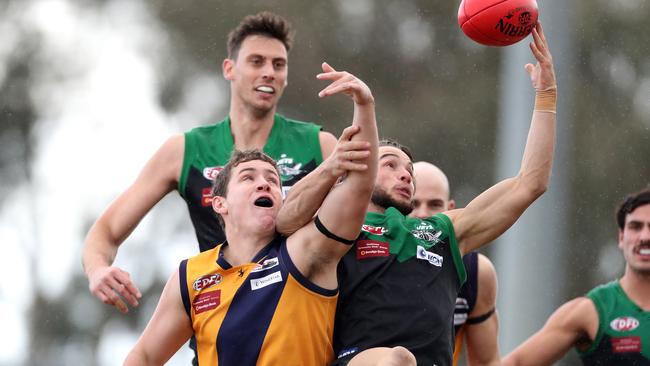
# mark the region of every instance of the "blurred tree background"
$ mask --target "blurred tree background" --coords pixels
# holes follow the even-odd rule
[[[109,202],[131,182],[148,157],[170,134],[218,121],[227,113],[229,87],[221,75],[227,33],[246,15],[268,9],[289,18],[297,32],[290,56],[289,83],[278,110],[289,117],[316,122],[337,135],[349,122],[352,107],[346,98],[319,99],[316,94],[325,84],[315,79],[323,61],[357,75],[369,84],[375,96],[381,136],[392,137],[412,147],[416,159],[432,161],[449,174],[453,196],[461,206],[495,182],[496,151],[502,51],[473,43],[462,34],[455,20],[459,1],[385,0],[280,1],[84,0],[1,0],[0,5],[0,236],[3,252],[0,267],[16,269],[2,272],[0,307],[8,315],[3,344],[13,345],[0,353],[0,365],[119,365],[150,317],[165,280],[181,259],[195,252],[196,246],[185,208],[175,193],[161,202],[125,244],[117,261],[132,274],[144,295],[142,307],[124,316],[90,296],[79,260],[85,232]],[[617,249],[613,210],[624,194],[646,187],[650,182],[650,45],[644,39],[650,4],[642,0],[578,0],[572,25],[575,53],[569,74],[558,75],[561,96],[571,96],[570,116],[573,129],[569,160],[568,201],[553,203],[566,212],[569,229],[561,245],[566,246],[565,281],[557,284],[559,304],[623,273],[623,260]],[[522,300],[521,312],[500,317],[526,317],[526,300]],[[553,1],[538,1],[545,25],[544,11]],[[187,352],[172,362],[188,364]],[[126,96],[142,89],[142,100]],[[573,350],[563,364],[576,363]],[[509,72],[524,74],[523,67]],[[70,152],[57,154],[64,145]],[[107,72],[96,75],[94,67]],[[535,286],[522,280],[521,286]]]

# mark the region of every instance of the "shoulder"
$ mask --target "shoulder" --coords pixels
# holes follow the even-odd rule
[[[276,122],[279,122],[287,125],[291,127],[302,128],[317,128],[319,131],[322,127],[312,122],[311,122],[288,118],[283,115],[279,114],[276,114],[275,117]]]
[[[478,281],[478,289],[480,296],[487,302],[491,304],[496,304],[497,288],[497,275],[493,263],[485,255],[478,253]]]
[[[200,138],[218,133],[225,129],[229,129],[228,117],[223,120],[216,123],[210,124],[211,125],[198,126],[186,131],[184,135],[189,138]]]
[[[599,321],[598,314],[594,303],[589,297],[578,297],[564,304],[552,315],[551,319],[555,325],[564,328],[581,333],[587,333],[593,337],[594,330],[597,329]]]

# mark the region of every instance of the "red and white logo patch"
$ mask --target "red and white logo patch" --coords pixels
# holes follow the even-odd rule
[[[364,231],[374,235],[381,235],[385,234],[388,230],[383,227],[378,227],[367,225],[362,225],[362,231]]]
[[[367,258],[378,257],[386,257],[390,255],[389,248],[389,243],[376,241],[372,240],[361,240],[357,241],[356,248],[356,256],[358,260]]]
[[[611,338],[612,350],[615,353],[622,353],[637,352],[641,352],[641,341],[640,337],[636,336],[631,336],[629,337],[615,338]]]
[[[619,317],[610,322],[610,327],[614,330],[620,332],[626,332],[631,331],[635,329],[639,326],[639,321],[632,317]]]
[[[212,292],[203,293],[194,298],[194,300],[192,304],[195,314],[199,314],[207,311],[212,310],[219,306],[220,302],[220,294],[221,290],[211,291]]]
[[[205,275],[198,278],[194,281],[192,286],[195,291],[200,291],[215,285],[221,282],[223,278],[221,274],[215,273],[217,274]]]
[[[216,177],[223,168],[222,166],[218,166],[216,167],[207,167],[203,169],[203,176],[207,179],[211,181]]]

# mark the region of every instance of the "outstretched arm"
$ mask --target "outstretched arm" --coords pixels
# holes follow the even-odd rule
[[[337,143],[332,135],[328,135],[336,142],[323,151],[328,153],[327,159],[312,172],[303,178],[292,187],[283,204],[276,221],[276,230],[285,236],[289,236],[309,222],[320,207],[327,194],[338,179],[348,171],[363,171],[368,167],[359,160],[367,158],[369,153],[368,148],[369,144],[365,141],[356,140],[351,141],[352,137],[359,131],[359,126],[353,125],[345,128]],[[321,145],[325,147],[321,138]]]
[[[84,269],[89,282],[89,290],[104,303],[115,306],[122,312],[128,312],[128,308],[122,299],[126,300],[131,306],[137,306],[141,294],[132,281],[129,274],[119,268],[111,266],[116,256],[119,247],[149,210],[168,193],[177,187],[177,180],[181,169],[184,145],[184,138],[181,134],[169,139],[154,155],[145,166],[134,183],[113,202],[91,228],[86,237],[82,258]]]
[[[166,284],[156,309],[143,333],[125,360],[124,365],[128,366],[145,365],[162,365],[173,356],[176,351],[192,336],[193,330],[188,316],[183,305],[180,290],[178,269],[168,280]]]
[[[359,126],[359,131],[352,137],[352,141],[366,141],[369,146],[369,155],[364,159],[359,159],[359,163],[365,164],[368,169],[357,171],[349,171],[343,180],[332,188],[325,199],[318,213],[318,218],[324,227],[332,234],[340,238],[352,240],[358,236],[370,200],[378,167],[377,154],[378,136],[376,123],[374,98],[368,86],[353,75],[346,72],[338,72],[326,64],[322,64],[324,73],[318,75],[319,79],[333,82],[319,93],[320,98],[340,93],[350,96],[354,103],[353,126]],[[300,272],[317,285],[327,288],[337,288],[336,267],[339,260],[350,247],[323,234],[312,221],[288,238],[287,244],[290,255]]]
[[[565,355],[573,345],[585,350],[595,337],[599,323],[597,311],[592,301],[585,297],[572,300],[560,307],[548,320],[544,327],[503,359],[502,366],[530,366],[551,365]]]
[[[530,44],[530,48],[537,61],[537,65],[527,64],[526,69],[530,75],[532,83],[536,90],[535,106],[520,170],[517,176],[501,181],[471,201],[466,208],[452,211],[448,213],[453,222],[460,248],[463,254],[482,246],[499,236],[513,224],[521,215],[547,188],[551,172],[555,142],[556,116],[555,112],[556,94],[556,82],[551,55],[540,23],[533,31],[534,42]]]
[[[469,315],[468,322],[464,325],[465,331],[465,340],[467,345],[468,363],[471,366],[498,366],[500,361],[498,342],[498,316],[496,311],[497,279],[496,272],[490,260],[482,254],[478,254],[478,282],[477,299],[474,307],[472,311]]]

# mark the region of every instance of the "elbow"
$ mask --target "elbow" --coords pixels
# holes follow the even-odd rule
[[[529,196],[532,202],[541,196],[548,190],[550,178],[550,174],[519,174],[518,180],[528,196]]]
[[[549,185],[547,180],[542,182],[538,182],[530,187],[530,193],[534,200],[535,199],[536,199],[543,195],[547,190]]]

